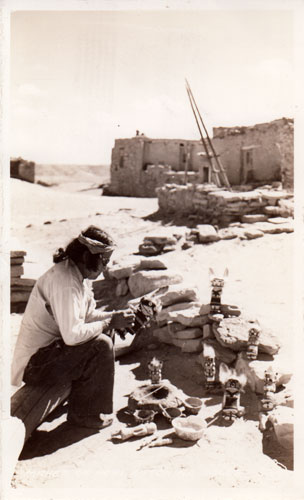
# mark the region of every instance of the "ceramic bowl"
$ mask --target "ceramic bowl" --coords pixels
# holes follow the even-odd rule
[[[172,425],[178,437],[185,440],[195,441],[200,439],[204,433],[204,429],[206,428],[206,424],[205,420],[200,417],[196,415],[191,415],[188,417],[179,417],[172,420]]]
[[[134,418],[137,423],[142,423],[151,422],[153,421],[156,414],[156,412],[152,410],[146,409],[137,409],[139,410],[135,410],[133,414]]]
[[[202,407],[202,400],[196,397],[189,397],[184,400],[184,404],[186,409],[188,413],[190,413],[194,415],[198,414]]]
[[[167,408],[163,408],[162,411],[163,416],[168,420],[171,421],[175,418],[180,417],[183,415],[183,411],[180,409],[176,407],[171,407]]]

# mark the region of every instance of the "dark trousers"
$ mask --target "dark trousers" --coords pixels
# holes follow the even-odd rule
[[[115,365],[113,341],[110,337],[101,333],[99,336],[83,344],[72,346],[65,345],[63,340],[58,340],[47,346],[39,349],[30,359],[24,373],[23,379],[26,384],[33,385],[47,385],[71,382],[72,388],[68,402],[68,412],[82,416],[95,415],[102,413],[108,414],[113,412],[113,401],[114,369]]]

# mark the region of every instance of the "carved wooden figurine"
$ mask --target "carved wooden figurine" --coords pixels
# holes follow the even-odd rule
[[[163,362],[159,360],[154,357],[149,363],[148,366],[150,379],[152,384],[158,384],[161,382],[162,378],[162,372]]]
[[[253,360],[257,359],[258,353],[258,348],[260,335],[261,329],[257,326],[253,326],[255,327],[250,328],[249,333],[249,338],[248,336],[246,355],[249,360]]]
[[[273,397],[276,391],[276,385],[278,377],[278,373],[274,373],[272,368],[267,369],[269,370],[265,370],[264,380],[263,393],[263,398],[261,399],[261,403],[262,411],[266,411],[266,412],[270,411],[274,408],[275,404],[274,401],[274,397]]]
[[[224,273],[223,278],[218,278],[216,277],[212,268],[209,268],[209,274],[211,285],[211,292],[210,309],[210,313],[213,314],[219,314],[222,312],[221,307],[221,297],[223,289],[225,282],[225,278],[228,276],[229,272],[227,268],[225,269]]]
[[[208,390],[212,389],[215,385],[216,381],[216,370],[215,353],[214,349],[211,345],[204,343],[203,355],[204,357],[204,373],[206,381],[205,384],[207,390]]]
[[[224,419],[229,421],[233,421],[244,414],[244,407],[240,407],[240,396],[247,381],[247,378],[245,374],[238,374],[234,369],[230,369],[225,363],[221,363],[219,371],[219,377],[224,389],[222,404],[222,415]]]

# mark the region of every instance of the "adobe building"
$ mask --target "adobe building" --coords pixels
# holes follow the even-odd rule
[[[201,141],[195,141],[175,139],[152,139],[142,134],[128,139],[117,139],[112,151],[111,172],[111,182],[108,188],[108,193],[123,196],[146,197],[156,197],[155,189],[167,183],[183,184],[188,183],[207,183],[214,182],[212,169],[207,158]],[[212,143],[226,172],[230,185],[254,184],[256,185],[280,180],[285,188],[293,188],[293,119],[282,118],[268,123],[245,127],[214,128]]]
[[[231,185],[270,183],[274,181],[281,181],[285,189],[293,189],[294,155],[294,124],[293,119],[283,118],[267,123],[259,124],[247,127],[231,127],[227,128],[221,127],[213,128],[213,138],[212,142],[217,153],[219,154],[228,178]]]
[[[35,163],[30,161],[26,161],[20,157],[18,158],[11,158],[10,161],[10,177],[15,178],[29,182],[34,183],[35,181]]]

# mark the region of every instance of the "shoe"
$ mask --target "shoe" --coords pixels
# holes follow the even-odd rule
[[[67,422],[71,425],[88,428],[95,429],[102,429],[107,427],[111,425],[113,421],[113,416],[105,414],[94,415],[82,416],[74,414],[68,414],[67,418]]]

